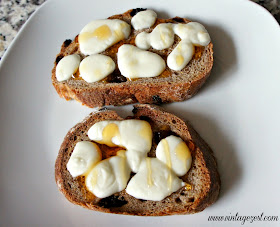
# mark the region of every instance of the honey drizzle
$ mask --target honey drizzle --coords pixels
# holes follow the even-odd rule
[[[116,146],[112,141],[112,138],[116,136],[118,136],[120,139],[120,135],[118,125],[114,123],[110,123],[106,126],[105,126],[102,132],[102,141],[98,141],[98,143],[102,143],[107,145],[111,147]]]
[[[79,42],[85,42],[89,39],[94,38],[94,37],[100,40],[104,40],[109,38],[110,37],[112,33],[110,29],[107,25],[103,25],[97,28],[92,32],[84,32],[80,34],[78,38],[79,40]]]
[[[151,159],[150,158],[146,158],[147,172],[147,182],[149,186],[153,186],[154,182],[153,184],[152,176],[151,161]]]
[[[150,124],[148,122],[144,121],[143,121],[142,125],[143,123],[143,125],[140,131],[139,132],[140,136],[144,138],[145,139],[147,143],[151,144],[151,139],[153,136],[153,135]]]
[[[125,152],[127,151],[121,150],[117,152],[117,155],[121,158],[120,169],[120,173],[122,184],[125,185],[126,183],[125,179],[126,171],[125,171],[127,163],[126,162],[126,157]]]
[[[168,181],[167,179],[169,189],[171,189],[172,183],[172,176],[171,172],[172,164],[171,160],[170,151],[168,143],[166,139],[163,139],[162,142],[163,146],[166,159],[166,164],[169,170],[168,179]]]
[[[185,161],[185,163],[190,156],[191,156],[190,153],[190,152],[185,142],[181,141],[183,142],[181,142],[176,146],[175,151],[176,156],[182,161]]]

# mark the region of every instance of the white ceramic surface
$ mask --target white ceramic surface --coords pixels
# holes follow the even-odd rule
[[[201,226],[202,224],[212,226],[239,226],[241,222],[208,222],[208,215],[247,215],[280,215],[279,207],[280,142],[279,138],[280,118],[280,75],[279,71],[280,35],[279,25],[269,13],[258,5],[246,0],[199,0],[155,1],[141,0],[137,1],[125,0],[120,1],[106,0],[98,2],[87,0],[49,0],[31,18],[21,31],[1,61],[0,72],[0,101],[1,105],[0,120],[1,125],[0,142],[0,226],[162,226]],[[213,149],[218,162],[222,183],[222,190],[218,201],[202,212],[194,215],[163,217],[136,217],[107,214],[90,211],[71,204],[59,193],[54,180],[54,165],[57,153],[64,137],[70,128],[85,117],[92,110],[73,101],[67,102],[59,97],[52,86],[50,78],[55,56],[59,51],[61,43],[67,38],[73,38],[87,22],[93,19],[102,18],[137,7],[146,7],[156,10],[161,17],[182,16],[203,23],[210,33],[214,44],[215,60],[213,71],[210,78],[197,95],[187,101],[163,106],[169,111],[190,120],[196,129]],[[256,222],[246,225],[259,226],[280,225],[279,222]],[[116,109],[123,114],[129,113],[131,105]]]

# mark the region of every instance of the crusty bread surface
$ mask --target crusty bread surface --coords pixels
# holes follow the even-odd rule
[[[89,107],[99,107],[107,105],[124,105],[138,102],[141,103],[158,104],[182,101],[191,98],[199,89],[204,83],[210,74],[213,64],[213,45],[211,41],[207,47],[195,47],[195,53],[192,59],[184,69],[180,71],[174,71],[167,67],[159,76],[151,78],[142,78],[130,80],[121,75],[117,65],[117,52],[119,47],[124,44],[130,44],[135,45],[135,38],[141,31],[151,32],[159,23],[188,23],[191,21],[184,18],[176,17],[169,19],[157,19],[154,25],[150,28],[136,31],[132,28],[131,34],[128,39],[121,41],[106,49],[102,54],[111,57],[116,64],[116,70],[104,79],[98,82],[88,83],[79,77],[79,71],[74,75],[75,77],[65,81],[59,82],[56,78],[56,67],[59,61],[65,56],[73,54],[79,54],[83,60],[86,56],[80,52],[78,41],[78,34],[74,40],[66,40],[62,45],[60,53],[57,55],[52,72],[52,83],[59,95],[67,100],[74,99]],[[139,11],[145,9],[133,9],[121,14],[108,17],[111,19],[120,19],[131,25],[131,18]],[[174,43],[170,48],[162,50],[156,50],[150,47],[149,51],[159,54],[166,62],[167,57],[181,40],[176,34]]]
[[[155,149],[160,140],[170,135],[175,135],[181,137],[186,143],[191,151],[192,159],[192,165],[187,174],[181,177],[190,187],[183,187],[161,201],[153,201],[137,199],[123,191],[116,193],[111,196],[102,199],[98,198],[86,189],[85,182],[85,177],[81,176],[73,178],[66,168],[67,163],[77,142],[82,141],[90,141],[87,135],[89,128],[97,122],[105,120],[124,120],[114,111],[104,108],[92,113],[85,119],[72,128],[67,134],[61,146],[55,165],[55,177],[58,188],[70,202],[89,209],[103,212],[120,214],[144,216],[158,216],[180,214],[190,214],[202,211],[217,200],[220,189],[220,180],[217,168],[216,160],[211,149],[203,140],[190,124],[170,113],[166,112],[159,107],[151,105],[139,104],[134,106],[133,115],[126,119],[140,119],[148,121],[151,125],[153,133],[153,139],[152,148],[148,155],[150,157],[155,157]],[[105,145],[98,144],[102,152],[102,160],[115,155],[120,148],[110,148]]]

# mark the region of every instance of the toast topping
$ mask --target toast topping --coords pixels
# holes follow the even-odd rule
[[[82,54],[81,56],[90,55],[84,58],[80,63],[80,56],[76,55],[71,55],[62,59],[56,66],[56,76],[58,81],[68,80],[77,70],[79,63],[80,65],[78,73],[74,75],[74,79],[78,79],[83,78],[86,82],[91,83],[99,81],[111,83],[125,82],[132,79],[161,76],[166,77],[170,75],[166,70],[166,64],[171,70],[180,71],[190,62],[194,55],[195,59],[201,57],[195,47],[207,46],[210,42],[210,37],[204,26],[196,22],[185,23],[183,19],[178,23],[160,23],[149,33],[144,31],[135,36],[135,48],[134,43],[134,37],[135,33],[128,39],[131,34],[131,25],[122,20],[118,19],[106,19],[104,20],[94,20],[87,24],[81,31],[78,37],[78,43],[77,47]],[[135,11],[131,19],[131,23],[135,31],[152,27],[156,21],[157,15],[154,11],[141,9]],[[111,50],[103,55],[99,54],[125,38],[129,40],[122,42],[118,48]],[[162,56],[149,50],[151,48],[158,50],[162,50],[170,48],[172,49]],[[118,69],[114,72],[116,67],[115,60],[115,53],[117,56]],[[178,39],[175,35],[179,36],[179,43],[174,47],[174,40],[177,44]],[[103,79],[111,74],[111,76],[104,80]],[[121,80],[117,79],[119,73]],[[58,58],[63,57],[61,54]],[[119,51],[116,54],[115,50]],[[179,20],[172,20],[176,22]]]
[[[182,176],[186,174],[190,168],[191,166],[192,158],[189,149],[185,143],[181,138],[171,135],[160,141],[156,149],[156,157],[163,162],[176,173],[177,176]]]
[[[163,199],[179,189],[185,185],[185,183],[175,175],[173,171],[166,166],[166,165],[156,158],[146,158],[146,161],[142,161],[139,171],[136,175],[132,177],[127,186],[126,191],[127,193],[136,198],[141,199],[148,200],[159,201]]]
[[[182,40],[186,40],[190,41],[193,45],[198,46],[207,46],[210,42],[211,40],[209,34],[203,25],[197,22],[190,22],[186,24],[175,24],[174,26],[174,30],[175,34],[179,36]]]
[[[148,153],[142,150],[127,150],[126,153],[127,161],[132,171],[132,172],[137,173],[139,170],[140,165],[142,161],[146,158],[147,154]]]
[[[199,23],[195,22],[190,22],[186,24],[178,24],[164,23],[157,25],[151,33],[143,32],[137,35],[135,40],[136,46],[142,49],[146,50],[151,47],[157,50],[161,50],[169,48],[173,45],[174,41],[174,36],[175,34],[179,36],[181,40],[177,46],[170,54],[167,58],[167,64],[170,69],[177,70],[182,70],[188,63],[191,60],[194,53],[194,46],[207,46],[210,42],[210,37],[207,31],[204,26]]]
[[[109,25],[103,25],[99,27],[93,32],[93,37],[94,35],[97,39],[101,40],[105,40],[109,38],[112,34],[112,33],[110,29],[108,26]],[[82,37],[81,38],[82,40]]]
[[[152,130],[148,121],[133,119],[119,121],[115,120],[106,120],[95,123],[88,131],[88,135],[90,139],[100,144],[104,144],[111,147],[123,147],[127,150],[119,150],[116,155],[101,161],[100,149],[92,149],[98,146],[90,142],[79,142],[76,146],[67,164],[67,168],[73,177],[81,175],[85,175],[85,182],[87,189],[99,198],[104,198],[121,191],[126,188],[127,193],[139,199],[159,201],[187,184],[177,177],[182,176],[186,174],[190,167],[192,160],[190,152],[186,144],[181,138],[171,135],[160,141],[156,149],[156,158],[148,158],[147,155],[151,148],[152,144]],[[131,171],[137,174],[129,181]]]
[[[130,35],[131,29],[130,25],[125,22],[121,20],[117,19],[110,20],[109,18],[105,20],[95,20],[87,24],[81,31],[78,37],[78,40],[81,52],[86,55],[96,54],[100,53],[104,51],[109,47],[123,39],[127,39]]]
[[[119,151],[117,156],[112,157],[104,160],[97,164],[90,172],[86,177],[85,183],[87,187],[87,189],[95,195],[100,198],[104,198],[109,196],[117,192],[121,191],[125,188],[130,177],[130,170],[127,164],[125,155],[123,155],[123,151]]]
[[[152,131],[151,127],[149,123],[145,121],[133,119],[118,121],[114,121],[108,120],[95,123],[89,130],[88,133],[89,138],[94,141],[101,144],[105,144],[109,146],[118,146],[123,147],[129,150],[142,150],[147,152],[151,149],[152,141]]]
[[[136,36],[135,42],[137,47],[147,50],[151,47],[157,50],[162,50],[168,48],[170,48],[174,42],[174,33],[173,28],[174,24],[170,23],[163,23],[156,26],[151,33],[143,32],[142,32]]]
[[[144,10],[146,11],[141,11],[136,14],[136,15],[132,17],[131,22],[132,25],[135,30],[146,29],[144,28],[149,28],[154,25],[155,21],[156,21],[157,15],[154,11],[150,10]]]
[[[165,61],[157,54],[147,51],[142,50],[132,45],[128,45],[126,44],[121,46],[118,50],[118,66],[122,75],[130,79],[142,77],[154,77],[159,75],[163,72],[166,67]]]
[[[92,168],[97,162],[101,161],[102,157],[101,152],[98,146],[95,144],[91,142],[86,141],[82,141],[77,143],[69,160],[67,164],[67,168],[70,173],[73,177],[76,177],[82,175],[86,175]]]
[[[76,72],[79,66],[80,62],[80,56],[76,54],[72,55],[69,55],[62,58],[58,63],[56,67],[56,77],[58,81],[62,81],[70,79],[72,75]]]
[[[118,125],[114,123],[109,123],[109,124],[105,126],[102,132],[102,141],[99,143],[103,143],[111,147],[117,146],[112,142],[113,137],[117,137],[119,141],[120,139],[120,135]]]
[[[104,55],[99,54],[95,54],[87,57],[82,60],[79,67],[80,76],[87,82],[89,83],[98,81],[104,78],[110,74],[115,70],[115,64],[113,60],[109,57]]]
[[[167,63],[168,67],[174,70],[182,70],[188,63],[191,60],[194,53],[194,47],[190,42],[186,41],[181,41],[176,47],[169,55],[167,58]]]

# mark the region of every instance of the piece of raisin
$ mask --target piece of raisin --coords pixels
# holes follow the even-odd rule
[[[142,120],[149,122],[152,120],[148,117],[146,116],[140,116],[139,119]]]
[[[173,21],[181,23],[182,22],[184,22],[184,19],[179,17],[176,17],[172,18]]]
[[[63,55],[59,55],[59,57],[58,55],[55,61],[57,65],[58,64],[60,60],[64,57]]]
[[[132,111],[133,114],[136,114],[138,110],[138,108],[134,107]]]
[[[163,139],[171,135],[176,135],[175,133],[170,130],[162,130],[160,131],[154,132],[153,135],[153,139],[156,144],[157,144]]]
[[[115,74],[111,74],[109,77],[108,75],[107,82],[112,83],[120,83],[125,82],[127,81],[126,77],[123,76],[119,73],[113,73]]]
[[[153,103],[156,104],[162,104],[163,103],[162,100],[159,95],[154,95],[156,96],[152,96]]]
[[[133,9],[130,14],[132,17],[136,15],[138,12],[147,10],[147,8],[135,8],[137,9]]]
[[[195,200],[195,198],[193,197],[189,198],[188,197],[188,202],[194,202]]]
[[[118,196],[113,195],[108,197],[101,199],[98,204],[98,205],[105,208],[120,207],[128,203],[123,197],[120,197]]]
[[[71,44],[72,40],[70,39],[66,39],[63,44],[65,48],[66,47],[69,46]]]

